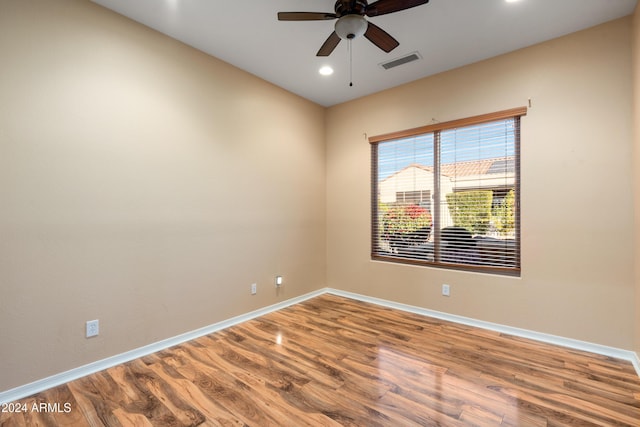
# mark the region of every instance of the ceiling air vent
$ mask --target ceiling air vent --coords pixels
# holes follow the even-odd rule
[[[421,59],[421,55],[417,52],[413,52],[405,56],[380,64],[380,66],[387,70],[401,65]]]

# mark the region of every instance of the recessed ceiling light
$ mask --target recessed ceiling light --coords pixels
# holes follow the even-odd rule
[[[504,0],[508,3],[514,3],[519,1],[521,0]]]
[[[319,73],[322,75],[327,76],[332,75],[334,71],[332,67],[328,66],[324,66],[319,69]]]

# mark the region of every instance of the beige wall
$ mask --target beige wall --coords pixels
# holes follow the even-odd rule
[[[463,316],[626,349],[634,349],[634,325],[632,151],[631,78],[631,19],[626,18],[509,54],[441,74],[328,109],[327,118],[327,160],[328,286]],[[370,261],[370,149],[365,137],[430,124],[432,119],[446,121],[526,105],[529,97],[533,105],[522,123],[522,278],[512,278]],[[440,296],[443,283],[451,284],[451,298]],[[426,62],[430,53],[423,52]]]
[[[640,3],[636,8],[635,12],[633,16],[632,64],[634,90],[633,95],[634,153],[633,159],[634,161],[634,185],[635,207],[635,252],[634,256],[635,270],[635,284],[636,288],[635,297],[635,351],[640,356],[640,143]]]
[[[324,109],[84,0],[0,0],[0,391],[5,390],[321,288],[325,285],[325,184]],[[84,339],[84,321],[99,318],[102,333],[95,339]],[[277,294],[272,280],[277,273],[285,276],[284,288]],[[250,283],[258,282],[258,296],[250,296]]]

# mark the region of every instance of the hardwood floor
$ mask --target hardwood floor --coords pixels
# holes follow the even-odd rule
[[[0,426],[342,426],[472,426],[640,426],[640,380],[630,363],[605,357],[398,311],[330,295],[325,295],[201,338],[107,370],[13,403],[27,411],[0,414]]]

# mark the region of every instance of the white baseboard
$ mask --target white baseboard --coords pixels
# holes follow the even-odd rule
[[[109,368],[168,348],[215,332],[287,307],[307,300],[326,293],[327,289],[322,289],[241,315],[189,332],[135,349],[130,351],[101,360],[24,385],[0,393],[0,404],[12,402],[86,376]]]
[[[578,350],[584,351],[628,361],[634,366],[636,372],[640,377],[640,359],[637,353],[631,351],[548,334],[532,331],[474,319],[432,310],[355,293],[332,289],[326,289],[327,293],[404,311],[475,327],[481,328],[511,335]]]
[[[290,306],[327,293],[404,311],[504,333],[548,343],[608,356],[631,362],[640,377],[640,359],[635,352],[615,348],[507,326],[468,318],[354,293],[329,288],[325,288],[272,305],[189,332],[92,363],[21,386],[0,393],[0,404],[12,402],[100,371],[218,331]]]
[[[631,363],[634,365],[635,369],[639,376],[640,376],[640,355],[639,357],[638,353],[632,352],[632,358]]]

